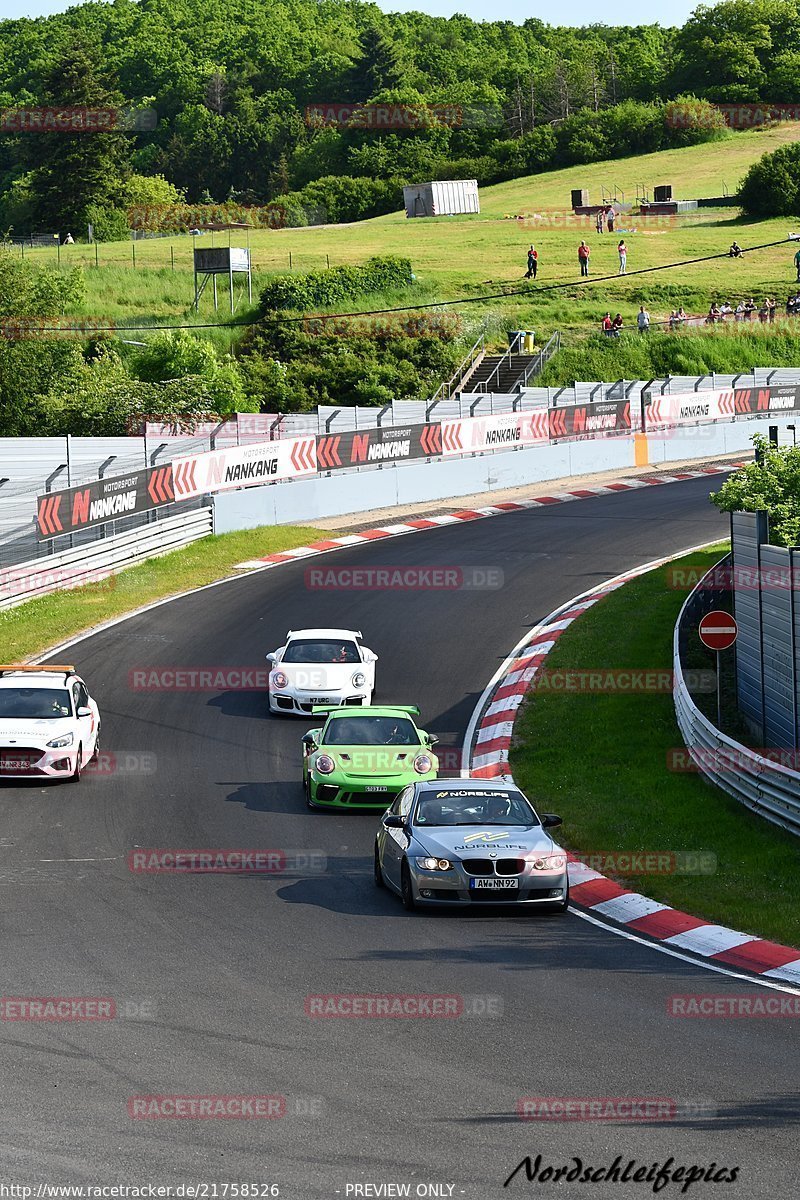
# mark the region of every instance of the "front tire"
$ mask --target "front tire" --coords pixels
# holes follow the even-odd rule
[[[414,911],[416,905],[413,894],[413,889],[410,872],[407,862],[404,861],[402,866],[401,875],[401,894],[403,906],[408,912]]]
[[[317,810],[318,806],[312,801],[311,794],[310,777],[305,776],[303,782],[303,787],[306,805],[309,810]]]
[[[82,744],[79,744],[77,752],[75,767],[70,780],[75,783],[79,783],[81,781],[82,771]]]
[[[98,726],[92,755],[90,760],[90,764],[94,764],[98,762],[100,753],[101,724],[98,721]]]

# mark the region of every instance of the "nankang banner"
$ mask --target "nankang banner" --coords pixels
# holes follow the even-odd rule
[[[195,455],[174,460],[174,484],[176,498],[182,500],[208,493],[251,485],[262,484],[284,479],[301,477],[316,473],[315,439],[312,435],[236,447]]]
[[[316,440],[317,469],[321,472],[360,466],[422,458],[441,454],[440,425],[413,425],[402,427],[378,427],[365,430],[320,436]]]
[[[631,417],[629,401],[599,401],[595,403],[589,403],[550,408],[548,415],[550,441],[562,439],[582,437],[593,437],[606,434],[631,432]]]
[[[730,420],[738,416],[778,414],[800,410],[800,388],[795,385],[777,385],[759,388],[714,390],[651,396],[645,408],[645,428],[649,429],[720,420]]]
[[[41,541],[124,517],[150,510],[175,501],[172,479],[173,467],[171,463],[161,467],[138,470],[125,475],[96,480],[80,486],[44,494],[37,498],[37,538]]]

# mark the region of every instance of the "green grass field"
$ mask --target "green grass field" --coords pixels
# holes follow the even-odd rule
[[[614,876],[629,888],[705,919],[795,946],[800,945],[800,841],[753,814],[695,773],[676,773],[671,752],[685,746],[676,724],[671,693],[541,691],[530,693],[517,719],[510,763],[516,780],[542,811],[558,812],[565,821],[559,840],[571,850],[585,854],[655,851],[712,853],[717,859],[713,874],[662,874],[647,876]],[[671,671],[673,626],[686,593],[666,587],[663,566],[625,585],[592,607],[564,633],[547,659],[547,671],[638,670]],[[676,561],[703,572],[717,562],[728,547],[721,545]],[[646,611],[646,622],[636,618]]]
[[[617,274],[616,235],[597,236],[589,222],[573,218],[569,206],[570,189],[585,185],[599,202],[602,184],[633,200],[637,184],[672,183],[676,197],[691,198],[734,192],[748,166],[766,152],[800,137],[800,124],[785,123],[769,130],[752,130],[706,145],[560,170],[481,189],[481,215],[408,220],[401,212],[355,224],[298,229],[249,231],[255,273],[254,298],[270,274],[292,270],[305,270],[361,261],[374,254],[399,253],[412,259],[422,299],[456,300],[522,281],[528,243],[535,242],[540,254],[539,289],[558,282],[570,285],[565,290],[550,293],[533,289],[523,297],[459,307],[471,333],[489,313],[499,313],[509,324],[533,328],[546,337],[555,327],[582,337],[610,306],[631,319],[641,299],[647,299],[654,317],[668,314],[671,304],[658,298],[665,285],[704,304],[709,296],[784,294],[795,277],[790,243],[735,260],[708,263],[583,287],[577,283],[577,243],[584,237],[593,248],[592,275]],[[119,322],[170,320],[205,322],[215,319],[210,292],[205,293],[197,318],[189,312],[193,296],[191,236],[136,242],[136,269],[130,241],[99,246],[99,270],[94,267],[94,247],[78,245],[61,248],[61,265],[85,264],[88,294],[84,315],[103,316]],[[629,271],[726,251],[734,236],[743,247],[784,239],[792,227],[787,221],[747,222],[732,208],[699,210],[696,214],[666,219],[622,219],[617,225],[626,232]],[[239,280],[236,320],[248,316],[246,294]],[[56,262],[56,252],[49,249],[25,252],[36,261]],[[228,295],[220,288],[219,321],[230,319]],[[217,234],[215,244],[227,244],[227,234]]]

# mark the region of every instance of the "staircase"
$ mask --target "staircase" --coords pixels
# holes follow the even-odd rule
[[[470,376],[462,390],[464,393],[489,392],[504,394],[513,392],[517,382],[533,364],[538,356],[538,352],[534,354],[510,354],[506,353],[502,355],[485,355]]]

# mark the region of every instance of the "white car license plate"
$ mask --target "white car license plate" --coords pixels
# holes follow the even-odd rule
[[[388,791],[388,786],[380,785],[367,785],[364,790],[367,792],[373,792],[384,793]]]
[[[477,889],[506,890],[517,889],[519,885],[518,880],[514,878],[507,878],[482,877],[470,879],[470,886]]]
[[[326,697],[312,697],[309,702],[313,705],[320,705],[325,704],[336,703],[335,702]]]
[[[31,758],[15,758],[3,756],[0,760],[0,767],[5,770],[10,771],[22,771],[30,769],[31,765]]]

